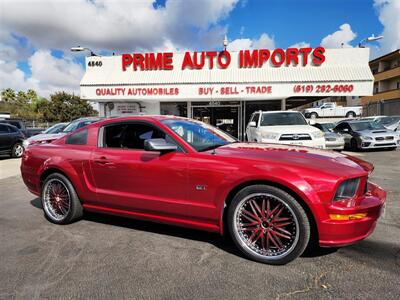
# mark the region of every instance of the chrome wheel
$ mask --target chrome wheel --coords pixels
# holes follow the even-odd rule
[[[22,145],[21,144],[17,144],[14,149],[14,156],[17,157],[21,157],[24,151],[24,149]]]
[[[240,201],[234,212],[234,220],[233,225],[234,229],[234,233],[244,248],[245,248],[255,255],[261,258],[267,258],[271,260],[277,260],[283,258],[293,251],[297,244],[299,239],[299,222],[296,215],[286,202],[274,195],[266,193],[257,193],[249,195]]]
[[[44,209],[48,217],[56,221],[60,221],[64,219],[68,214],[70,210],[71,204],[71,200],[69,192],[66,186],[61,180],[57,179],[51,179],[45,183],[43,197],[43,203]]]

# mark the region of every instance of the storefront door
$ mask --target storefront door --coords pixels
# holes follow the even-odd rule
[[[198,106],[192,106],[192,118],[206,123],[215,126],[224,131],[237,138],[241,135],[241,109],[240,105],[219,105],[219,103],[214,103],[210,105]]]

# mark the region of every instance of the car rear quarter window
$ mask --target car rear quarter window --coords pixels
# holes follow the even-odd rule
[[[89,130],[86,129],[82,130],[73,134],[72,134],[66,138],[65,143],[65,144],[80,145],[86,145],[87,143],[88,131]]]

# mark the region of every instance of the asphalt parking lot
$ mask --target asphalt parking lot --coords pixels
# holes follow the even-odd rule
[[[39,200],[27,191],[19,175],[19,160],[0,159],[0,299],[78,298],[95,299],[240,299],[302,299],[307,298],[398,299],[400,292],[400,151],[356,152],[358,157],[376,164],[372,179],[388,191],[386,218],[381,218],[373,235],[358,244],[338,249],[310,251],[286,266],[270,266],[250,261],[242,257],[229,239],[214,234],[121,218],[91,214],[79,222],[64,226],[53,225],[44,219]]]

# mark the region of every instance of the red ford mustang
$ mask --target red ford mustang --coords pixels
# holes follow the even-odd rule
[[[220,130],[200,122],[184,118],[165,116],[138,116],[105,120],[87,126],[50,143],[29,146],[23,157],[21,169],[23,179],[29,190],[36,195],[40,195],[45,216],[53,223],[62,224],[73,222],[81,217],[84,210],[107,213],[223,233],[227,230],[238,248],[248,257],[254,260],[271,264],[284,264],[301,255],[311,238],[318,240],[321,246],[343,246],[366,238],[374,229],[385,203],[386,193],[378,186],[367,181],[373,166],[367,162],[335,152],[280,145],[247,143],[240,143]]]

